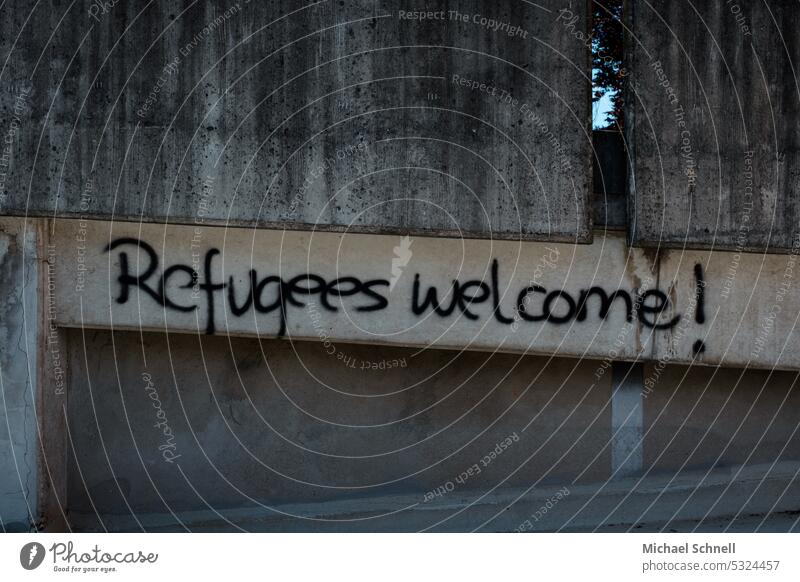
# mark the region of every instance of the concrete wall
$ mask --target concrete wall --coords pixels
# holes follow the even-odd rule
[[[39,272],[36,224],[16,219],[2,218],[0,225],[0,345],[0,531],[28,531],[38,519],[39,447],[37,424],[37,412],[39,368],[38,357],[42,338],[40,333]]]
[[[800,407],[799,373],[732,369],[709,369],[672,366],[661,369],[649,363],[645,367],[644,376],[653,382],[644,392],[645,425],[652,428],[645,441],[645,467],[652,472],[688,472],[700,468],[717,467],[732,470],[745,465],[772,464],[777,468],[782,463],[800,461],[800,429],[798,423],[798,411]]]
[[[199,215],[223,223],[436,233],[587,242],[591,237],[588,203],[591,182],[590,83],[586,3],[554,0],[535,3],[466,1],[456,7],[445,1],[427,2],[423,9],[440,17],[418,20],[400,0],[378,3],[357,0],[315,3],[275,2],[121,3],[40,3],[34,11],[26,0],[17,0],[0,7],[2,54],[11,56],[0,76],[4,124],[19,116],[0,212],[135,218],[150,221],[191,222]]]
[[[798,116],[796,86],[775,84],[798,51],[787,1],[772,5],[778,29],[753,5],[741,21],[728,3],[696,7],[655,2],[670,29],[641,3],[631,2],[630,21],[641,42],[629,45],[637,102],[628,121],[633,242],[727,246],[735,252],[629,250],[621,233],[592,238],[589,198],[592,188],[587,1],[499,2],[426,2],[424,21],[398,0],[329,2],[113,3],[14,0],[0,10],[0,148],[0,215],[53,216],[35,228],[17,219],[0,218],[0,260],[4,302],[0,309],[0,522],[4,529],[217,530],[323,531],[472,530],[516,531],[639,527],[691,529],[705,518],[798,511],[798,344],[796,142],[792,124],[773,119],[764,102],[785,116]],[[286,278],[300,275],[291,305],[227,318],[232,302],[212,289],[206,310],[167,306],[166,296],[198,302],[190,278],[212,248],[223,254],[210,270],[213,280],[246,282],[251,268]],[[313,316],[303,303],[316,294],[301,276],[313,271],[329,281],[341,274],[376,277],[394,293],[381,310],[345,309],[359,292],[334,294],[344,305]],[[162,267],[182,263],[158,292],[135,291],[121,300],[122,254],[104,251],[119,236],[141,237],[154,247]],[[619,195],[626,157],[595,158],[601,201],[592,209],[610,229],[627,226]],[[444,291],[457,279],[465,282],[455,316],[409,310],[414,273]],[[605,318],[597,298],[585,319],[565,296],[595,286],[633,296],[659,290],[629,319],[618,298]],[[498,313],[519,315],[519,290],[545,284],[553,312],[540,293],[534,305],[541,319],[504,321]],[[767,246],[790,256],[741,255]],[[272,338],[289,310],[288,339]],[[141,221],[187,223],[182,227],[135,224]],[[310,233],[313,227],[361,234]],[[274,229],[213,228],[229,224]],[[395,233],[439,235],[403,239]],[[686,116],[675,118],[676,99]]]
[[[765,2],[693,2],[658,0],[654,2],[627,2],[630,28],[627,66],[631,72],[626,126],[633,162],[633,178],[630,182],[631,237],[635,245],[723,248],[786,251],[800,241],[800,138],[796,129],[800,111],[800,91],[795,68],[800,59],[800,39],[796,33],[797,3],[789,0]]]
[[[69,520],[78,529],[166,530],[365,531],[467,530],[516,531],[626,527],[657,529],[666,524],[690,529],[714,518],[796,510],[800,486],[794,478],[800,461],[797,414],[799,393],[796,373],[700,369],[677,366],[616,366],[601,382],[594,382],[598,361],[405,349],[335,344],[333,353],[321,342],[295,342],[84,330],[71,330],[70,434],[75,451],[69,462]]]
[[[469,498],[478,501],[490,490],[587,484],[606,480],[611,472],[611,430],[610,377],[589,388],[596,363],[510,355],[389,348],[336,344],[334,354],[321,342],[296,342],[72,330],[69,339],[74,347],[71,365],[70,429],[75,455],[70,464],[69,514],[86,528],[127,517],[131,529],[159,512],[176,525],[195,511],[228,510],[239,507],[259,508],[277,517],[290,504],[327,502],[335,504],[396,496],[407,497],[406,512],[433,503],[458,504]],[[362,525],[377,529],[408,528],[408,523],[389,514]],[[297,518],[296,526],[311,529],[326,525]]]
[[[4,528],[27,529],[33,521],[60,532],[69,525],[81,529],[328,531],[467,530],[517,531],[635,527],[690,529],[705,519],[796,511],[800,485],[795,478],[800,462],[797,373],[675,366],[675,354],[668,351],[645,365],[599,360],[506,354],[485,352],[353,345],[333,333],[326,339],[297,341],[134,330],[103,331],[92,326],[120,323],[97,300],[75,291],[74,279],[86,263],[81,244],[108,226],[98,222],[77,223],[84,239],[49,236],[38,259],[32,224],[25,239],[21,220],[4,219],[6,281],[11,282],[2,359],[3,384],[9,440],[4,459]],[[749,299],[760,326],[725,348],[772,358],[771,366],[782,365],[797,352],[782,335],[791,303],[790,255],[759,271],[752,268],[755,255],[740,260],[732,297],[739,297],[738,286],[757,291],[756,276],[772,293]],[[76,306],[95,319],[90,324],[43,335],[24,325],[30,312],[50,325]],[[703,329],[714,328],[721,298],[718,286],[709,286]],[[680,256],[660,256],[663,280],[671,280]],[[101,271],[83,273],[85,283],[109,280]],[[47,455],[40,459],[36,422],[44,428],[41,441]],[[680,284],[669,292],[678,299],[688,292]],[[56,263],[36,275],[37,261]]]

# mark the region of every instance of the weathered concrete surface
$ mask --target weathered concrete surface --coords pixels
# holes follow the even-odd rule
[[[493,489],[576,485],[607,481],[611,472],[611,432],[610,379],[594,382],[594,362],[521,356],[335,344],[335,355],[319,343],[71,329],[70,432],[75,455],[70,462],[69,514],[98,511],[101,521],[124,517],[135,521],[140,514],[234,509],[262,504],[262,509],[282,504],[344,502],[369,507],[372,498],[405,494],[409,507],[457,503],[465,496],[478,496]],[[385,530],[398,524],[391,508],[367,526]],[[310,529],[322,523],[299,520]]]
[[[629,192],[634,244],[655,245],[787,251],[800,239],[800,133],[796,130],[800,112],[800,38],[797,34],[798,3],[788,0],[771,0],[767,2],[697,2],[660,0],[627,3],[632,34],[628,39],[628,65],[632,73],[626,125],[635,166]]]
[[[663,368],[648,363],[645,367],[644,378],[653,382],[644,393],[645,426],[649,428],[644,442],[645,468],[649,474],[682,473],[705,467],[728,468],[734,472],[738,466],[800,461],[800,378],[797,373],[773,373],[765,371],[674,366]]]
[[[38,518],[37,498],[39,480],[37,415],[37,389],[38,367],[37,356],[41,339],[39,325],[39,276],[36,226],[19,219],[2,218],[0,222],[0,328],[0,531],[29,531]]]
[[[416,7],[443,17],[418,20],[404,2],[330,1],[300,4],[287,0],[264,2],[119,2],[40,3],[34,11],[28,1],[14,0],[0,7],[2,54],[11,58],[0,74],[0,132],[15,124],[0,213],[140,218],[149,221],[192,222],[199,214],[209,221],[238,224],[460,234],[485,237],[555,239],[585,242],[591,238],[588,204],[591,180],[590,84],[586,2],[547,0],[535,3],[465,1],[457,6],[438,0]]]
[[[644,400],[643,447],[646,460],[644,470],[623,480],[613,473],[612,382],[594,383],[595,361],[390,348],[336,343],[333,355],[320,343],[86,330],[69,332],[73,353],[70,427],[76,454],[70,460],[70,524],[80,530],[307,531],[533,531],[614,529],[688,531],[707,520],[798,511],[800,495],[796,373],[723,370],[667,366]],[[483,460],[509,433],[520,437],[484,466]],[[373,369],[364,363],[396,362],[403,366]],[[653,375],[653,365],[644,366],[645,379]],[[784,520],[784,532],[796,525]]]
[[[798,332],[800,263],[797,254],[770,256],[668,251],[658,255],[627,247],[621,234],[600,237],[591,245],[498,241],[483,241],[390,236],[149,225],[58,220],[53,240],[58,257],[58,323],[64,326],[243,335],[478,350],[550,354],[599,359],[597,377],[602,377],[614,359],[794,369],[800,368]],[[438,310],[428,300],[435,292]]]
[[[629,161],[623,133],[615,130],[594,130],[593,135],[594,158],[593,169],[593,190],[592,203],[595,228],[599,229],[603,228],[617,230],[627,231],[628,226],[627,211],[627,177]]]
[[[419,531],[452,532],[476,531],[491,532],[593,531],[678,532],[703,531],[714,523],[719,531],[728,526],[735,528],[742,518],[749,520],[751,527],[737,531],[758,531],[787,532],[798,531],[797,500],[800,488],[796,478],[798,463],[780,463],[742,468],[689,472],[677,478],[654,476],[642,479],[628,479],[601,484],[515,488],[456,496],[419,506],[413,496],[399,495],[328,502],[222,509],[218,508],[183,512],[172,515],[165,513],[115,514],[73,513],[73,525],[77,531],[191,531],[197,532],[242,531],[287,532],[376,532]]]

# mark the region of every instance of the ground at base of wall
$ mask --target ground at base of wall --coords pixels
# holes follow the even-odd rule
[[[73,514],[71,520],[75,531],[168,531],[357,532],[404,532],[421,531],[454,532],[479,531],[483,532],[614,531],[657,532],[726,531],[749,532],[761,531],[782,532],[798,531],[800,484],[796,478],[800,471],[800,463],[788,462],[685,472],[678,477],[666,475],[634,477],[594,484],[532,489],[509,489],[504,491],[447,496],[422,504],[418,497],[403,495],[330,502],[184,512],[176,514],[103,515]]]
[[[627,524],[619,525],[610,525],[597,530],[602,533],[632,532],[637,533],[727,533],[800,533],[800,512],[786,512],[771,514],[745,515],[737,517],[722,517],[703,520],[681,521],[641,524],[633,527]]]

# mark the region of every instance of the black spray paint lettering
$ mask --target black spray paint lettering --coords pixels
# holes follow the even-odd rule
[[[699,263],[694,266],[696,299],[695,314],[695,321],[699,324],[704,324],[706,320],[705,313],[705,285],[703,265]],[[694,342],[692,350],[693,356],[697,357],[706,351],[706,347],[703,340],[698,339]]]
[[[389,281],[382,279],[362,280],[351,275],[330,280],[313,273],[300,274],[288,280],[276,275],[260,276],[256,269],[250,269],[240,284],[231,274],[226,281],[216,281],[213,277],[214,258],[221,253],[217,248],[208,249],[204,257],[202,275],[188,264],[176,264],[167,268],[158,276],[159,256],[149,244],[137,238],[125,237],[114,240],[105,248],[106,253],[124,247],[135,247],[137,260],[143,255],[146,266],[141,272],[133,273],[128,252],[119,251],[119,292],[115,302],[123,305],[129,300],[132,287],[138,288],[166,309],[189,313],[204,306],[206,313],[206,334],[216,333],[215,294],[225,291],[223,301],[234,317],[241,317],[252,311],[261,314],[278,313],[278,337],[286,335],[288,307],[304,308],[302,297],[316,295],[323,309],[334,313],[340,310],[331,300],[351,297],[359,301],[354,310],[361,312],[380,312],[389,306],[389,301],[379,290],[383,287],[389,288]],[[631,322],[636,318],[645,327],[659,330],[672,329],[681,319],[680,313],[665,322],[661,317],[672,307],[668,295],[659,289],[629,291],[618,289],[609,292],[598,285],[572,293],[563,289],[549,290],[537,283],[519,290],[513,310],[524,321],[561,325],[572,321],[585,322],[591,313],[605,320],[613,309],[623,309],[626,321]],[[454,279],[443,294],[437,286],[429,286],[424,292],[421,275],[417,272],[413,281],[410,310],[416,317],[431,311],[442,318],[460,314],[470,320],[479,320],[481,316],[475,307],[486,302],[491,306],[491,315],[499,324],[512,325],[515,319],[504,314],[501,305],[499,262],[495,258],[491,265],[490,282],[477,278],[464,282]],[[697,289],[696,322],[705,322],[704,308],[705,294],[702,266],[696,265],[695,270]],[[169,283],[174,277],[183,277],[176,288],[191,290],[190,301],[179,301],[168,293]]]
[[[492,262],[491,281],[491,286],[481,280],[473,280],[462,283],[457,280],[452,281],[450,291],[442,296],[442,303],[439,300],[439,290],[434,286],[430,286],[421,303],[419,296],[421,283],[419,274],[415,275],[413,286],[412,311],[417,316],[421,315],[430,308],[438,315],[444,317],[451,315],[457,306],[465,317],[472,320],[478,320],[480,316],[470,311],[469,306],[486,302],[491,296],[493,308],[492,313],[498,322],[509,325],[515,321],[503,314],[500,305],[498,263],[496,259]],[[450,298],[448,307],[441,307],[448,295]]]
[[[553,324],[564,324],[574,320],[582,322],[587,319],[591,297],[597,297],[597,313],[601,319],[606,319],[615,303],[624,305],[626,321],[632,322],[634,314],[634,304],[638,305],[636,315],[643,326],[660,330],[673,328],[680,320],[681,315],[677,315],[665,322],[660,321],[662,315],[669,309],[671,303],[667,294],[658,289],[647,290],[640,294],[636,291],[615,290],[609,293],[597,285],[580,291],[575,295],[563,289],[549,291],[541,285],[535,284],[524,288],[518,293],[515,307],[520,317],[527,322],[545,322]],[[431,286],[423,293],[420,273],[415,274],[412,292],[412,311],[417,317],[429,310],[441,317],[447,317],[453,314],[457,308],[466,318],[474,320],[480,317],[471,310],[473,305],[487,302],[491,297],[494,317],[498,322],[509,325],[515,320],[504,316],[500,308],[499,277],[499,265],[496,259],[492,263],[490,285],[480,279],[463,282],[453,279],[447,292],[441,295],[436,286]],[[530,307],[537,295],[541,295],[540,307],[535,313]]]
[[[139,288],[165,308],[183,312],[193,311],[201,307],[199,303],[189,304],[178,303],[168,295],[169,281],[177,274],[183,274],[185,279],[179,289],[195,289],[203,292],[192,291],[191,299],[200,299],[204,293],[207,326],[206,333],[212,335],[216,332],[215,293],[227,290],[227,303],[234,317],[241,317],[252,309],[263,314],[277,311],[279,315],[278,337],[285,335],[287,324],[287,306],[303,308],[302,296],[319,295],[322,308],[335,313],[339,309],[329,301],[333,297],[346,297],[360,295],[372,301],[355,307],[356,311],[366,312],[382,310],[388,306],[388,300],[375,289],[389,286],[389,281],[381,279],[362,281],[354,277],[343,277],[328,281],[318,275],[310,274],[299,275],[287,281],[273,274],[262,278],[254,268],[249,271],[246,287],[247,296],[242,302],[238,297],[234,277],[230,276],[227,282],[214,281],[212,270],[214,257],[221,253],[217,248],[209,249],[205,255],[202,278],[190,265],[176,264],[165,269],[160,277],[156,277],[159,261],[157,254],[149,244],[136,238],[119,238],[109,244],[105,250],[109,252],[123,246],[134,246],[143,252],[148,265],[141,273],[132,274],[128,252],[119,252],[120,273],[117,279],[120,287],[116,302],[123,305],[129,300],[131,287]]]

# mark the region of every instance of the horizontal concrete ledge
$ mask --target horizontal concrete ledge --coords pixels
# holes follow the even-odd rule
[[[609,361],[609,357],[596,354],[574,354],[556,349],[538,348],[534,346],[517,349],[505,346],[464,345],[452,345],[439,343],[422,346],[414,343],[401,341],[381,342],[374,340],[347,339],[335,342],[344,345],[357,345],[412,349],[420,353],[426,350],[435,350],[500,354],[560,358],[601,363]],[[224,337],[295,342],[321,343],[320,338],[294,335],[279,337],[275,334],[264,334],[254,335],[253,333],[224,330],[215,336],[207,336],[202,329],[188,330],[167,327],[126,325],[122,324],[106,325],[95,324],[89,325],[82,325],[74,323],[60,324],[59,328],[90,331],[97,330],[125,333],[163,333],[169,335],[188,335],[206,337]],[[699,359],[694,361],[674,360],[666,360],[666,364],[706,368],[767,371],[772,372],[799,372],[796,365],[766,364],[755,362],[747,366],[739,362],[726,362],[720,363],[706,362]],[[614,362],[625,362],[635,364],[657,364],[660,360],[647,353],[640,353],[635,355],[620,354],[614,358]]]
[[[175,516],[168,514],[140,514],[135,517],[104,515],[100,526],[95,515],[71,514],[72,526],[77,531],[107,530],[114,531],[182,531],[234,531],[238,530],[270,532],[339,531],[351,532],[472,531],[627,531],[692,531],[701,522],[715,521],[724,523],[734,517],[786,514],[800,510],[800,462],[728,467],[706,471],[628,479],[598,484],[539,488],[527,492],[517,489],[491,493],[472,492],[468,495],[455,491],[425,503],[422,494],[368,498],[329,502],[218,510],[181,512]],[[781,527],[798,529],[793,518],[780,519]],[[761,519],[750,519],[756,528]]]
[[[800,369],[800,353],[788,348],[798,343],[792,317],[774,315],[800,312],[800,298],[781,282],[795,270],[795,261],[772,257],[767,268],[754,258],[736,257],[735,279],[728,278],[733,258],[721,252],[712,259],[696,253],[664,254],[655,263],[652,254],[628,248],[623,236],[609,234],[591,245],[464,241],[423,237],[408,240],[390,236],[231,229],[121,224],[105,224],[89,229],[79,221],[59,220],[47,245],[48,271],[53,277],[57,326],[182,332],[332,340],[336,342],[483,350],[633,361],[639,358],[666,363]],[[276,312],[275,282],[285,289],[286,309]],[[344,274],[354,287],[342,295],[336,287]],[[298,287],[304,276],[314,276],[311,288]],[[134,285],[122,274],[142,270]],[[201,288],[210,281],[224,282],[204,293]],[[236,309],[229,296],[243,302]],[[733,309],[738,318],[722,317]]]
[[[450,230],[427,228],[416,228],[407,226],[348,224],[335,224],[320,222],[273,221],[257,218],[238,219],[231,217],[204,217],[200,224],[195,213],[188,215],[155,215],[98,213],[64,210],[60,210],[55,218],[53,210],[8,208],[3,210],[3,216],[31,220],[41,219],[90,221],[94,223],[121,223],[162,225],[166,227],[177,226],[196,226],[250,230],[274,230],[287,232],[386,235],[430,237],[458,240],[469,239],[521,242],[564,243],[587,245],[593,244],[596,233],[599,237],[608,230],[620,230],[613,228],[608,229],[601,227],[567,233],[510,231],[496,230]]]

